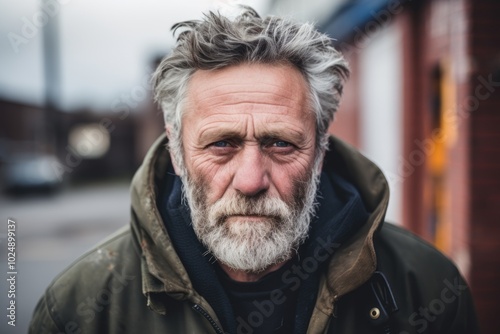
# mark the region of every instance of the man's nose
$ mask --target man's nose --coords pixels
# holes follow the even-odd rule
[[[233,180],[233,185],[234,189],[247,196],[254,196],[266,191],[270,185],[270,179],[267,159],[261,151],[258,145],[253,146],[245,146],[237,160],[236,169]]]

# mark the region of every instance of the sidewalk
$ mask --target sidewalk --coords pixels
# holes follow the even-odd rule
[[[0,332],[8,334],[26,333],[33,309],[47,286],[59,272],[99,241],[123,225],[128,224],[130,211],[129,184],[105,184],[73,189],[67,189],[53,196],[19,199],[0,197],[0,210],[2,222],[0,229],[0,269],[3,273],[0,285],[0,298],[3,311],[0,324]],[[16,327],[9,326],[5,314],[8,301],[6,276],[8,271],[7,264],[7,219],[16,221],[16,267],[17,271],[16,292]]]

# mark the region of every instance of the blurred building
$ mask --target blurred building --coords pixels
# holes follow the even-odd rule
[[[164,130],[162,113],[153,102],[150,79],[151,73],[161,61],[161,57],[153,56],[140,81],[127,90],[115,95],[108,107],[98,109],[86,107],[84,102],[82,108],[64,110],[60,109],[61,92],[59,75],[62,69],[58,49],[59,40],[58,21],[56,16],[51,22],[50,27],[44,30],[44,77],[45,101],[43,106],[6,99],[0,99],[0,190],[14,188],[29,193],[38,188],[57,187],[57,183],[84,183],[114,179],[130,179],[153,142]]]
[[[500,333],[500,324],[495,316],[500,309],[500,259],[499,226],[500,208],[500,66],[500,21],[500,2],[488,0],[350,0],[333,1],[309,0],[305,12],[296,11],[299,19],[316,20],[320,29],[330,35],[349,60],[353,75],[346,87],[343,103],[331,131],[356,146],[380,165],[389,179],[392,205],[388,212],[388,218],[399,222],[438,247],[455,261],[471,285],[483,333]],[[296,0],[274,0],[273,13],[282,13],[305,6],[303,2]]]
[[[139,164],[137,157],[137,139],[140,135],[140,130],[137,113],[118,113],[112,110],[78,110],[70,112],[52,111],[49,119],[46,108],[12,101],[0,100],[0,166],[3,173],[2,186],[9,185],[27,192],[37,187],[37,183],[27,182],[38,172],[47,180],[57,179],[60,183],[73,182],[83,182],[114,179],[129,179]],[[15,176],[19,175],[18,184],[12,184],[12,171],[16,172]],[[24,176],[15,171],[27,171]],[[41,161],[35,165],[33,161]]]

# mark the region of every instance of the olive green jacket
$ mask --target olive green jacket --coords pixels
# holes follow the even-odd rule
[[[327,158],[358,189],[368,210],[371,214],[364,226],[347,242],[333,252],[326,269],[322,274],[315,307],[309,322],[308,333],[424,333],[477,333],[476,317],[469,290],[455,266],[431,246],[398,227],[383,222],[389,198],[388,185],[381,171],[353,148],[332,137]],[[193,287],[189,277],[174,248],[157,209],[157,189],[169,163],[169,155],[165,148],[166,140],[163,136],[153,146],[135,176],[131,187],[132,205],[130,226],[125,227],[84,255],[55,279],[37,305],[30,327],[29,333],[163,333],[224,333],[213,309]],[[373,280],[380,271],[389,284],[388,292]],[[374,287],[379,287],[379,293],[374,293]]]

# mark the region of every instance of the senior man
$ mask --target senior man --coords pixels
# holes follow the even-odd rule
[[[277,17],[260,18],[251,8],[245,7],[241,15],[234,20],[212,11],[201,20],[179,23],[172,28],[180,31],[174,51],[162,61],[154,75],[155,96],[165,114],[166,134],[155,143],[133,180],[131,224],[84,256],[55,280],[37,306],[30,329],[34,333],[477,333],[476,320],[469,290],[454,265],[433,248],[408,232],[383,222],[389,198],[388,185],[381,171],[354,149],[327,134],[327,130],[338,107],[344,81],[349,74],[346,62],[332,46],[329,38],[307,24],[300,24]]]

